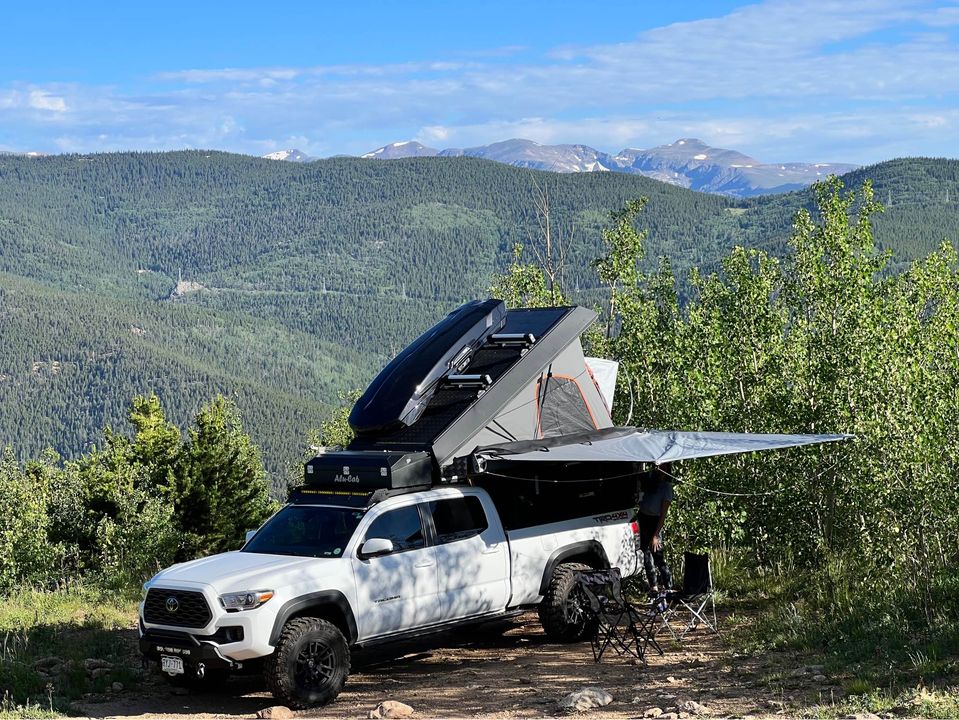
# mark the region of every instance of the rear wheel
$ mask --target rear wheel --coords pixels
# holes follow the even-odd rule
[[[306,617],[292,620],[286,624],[281,634],[275,650],[265,665],[265,679],[274,697],[292,708],[300,709],[331,703],[342,689],[349,673],[350,655],[348,644],[341,631],[329,622],[318,618]]]
[[[575,581],[575,572],[592,569],[588,566],[580,563],[561,563],[554,569],[547,592],[539,607],[539,615],[540,621],[548,638],[558,642],[574,642],[583,638],[592,628],[592,622],[587,611],[589,607],[588,602]]]

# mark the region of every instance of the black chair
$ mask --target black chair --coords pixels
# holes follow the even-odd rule
[[[661,613],[667,608],[664,600],[645,605],[632,604],[623,597],[621,572],[618,567],[604,570],[580,571],[575,574],[578,589],[585,601],[585,607],[592,629],[590,638],[594,661],[598,663],[607,649],[611,648],[620,655],[631,655],[646,664],[646,654],[650,645],[660,654],[664,653],[654,637],[660,621]]]
[[[684,557],[683,583],[681,588],[664,594],[667,608],[661,617],[661,629],[667,629],[675,639],[681,639],[689,632],[695,629],[701,624],[719,635],[715,603],[715,592],[712,581],[709,559],[709,555],[685,552]],[[670,618],[676,614],[684,615],[688,614],[688,619],[683,630],[677,634],[670,624]]]

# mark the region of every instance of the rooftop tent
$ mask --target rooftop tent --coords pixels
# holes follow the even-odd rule
[[[501,300],[487,300],[465,303],[415,340],[380,372],[354,406],[348,419],[356,435],[345,451],[322,452],[305,466],[306,488],[342,493],[344,485],[366,492],[399,492],[474,475],[481,465],[517,477],[601,483],[641,471],[642,464],[841,440],[847,436],[823,435],[760,435],[644,430],[613,427],[610,411],[616,378],[617,363],[585,357],[579,338],[597,317],[593,311],[577,306],[507,310]]]
[[[599,389],[608,410],[612,411],[619,366],[618,362],[601,358],[587,357],[585,360],[587,368],[591,374],[594,381]]]
[[[661,464],[667,462],[732,454],[771,450],[847,440],[853,436],[840,434],[766,434],[654,430],[646,430],[626,427],[590,432],[573,434],[539,440],[505,443],[478,448],[472,454],[480,466],[503,468],[505,464],[548,463],[633,462]]]
[[[354,408],[349,420],[358,434],[349,447],[350,451],[423,450],[431,454],[438,468],[478,446],[506,441],[533,440],[546,434],[541,424],[545,418],[550,436],[607,428],[613,425],[601,395],[587,370],[579,337],[597,315],[582,307],[567,307],[509,310],[502,323],[494,319],[488,331],[481,312],[498,312],[499,300],[466,305],[416,341],[379,374]],[[456,319],[455,314],[474,306],[478,318]],[[429,396],[423,390],[427,378],[433,378]],[[449,332],[438,332],[445,325],[454,325]],[[468,344],[471,350],[461,356],[460,349]]]

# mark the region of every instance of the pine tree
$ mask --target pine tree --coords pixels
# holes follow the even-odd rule
[[[179,554],[183,558],[235,549],[241,545],[246,531],[258,527],[271,511],[266,473],[258,450],[243,430],[239,413],[235,406],[220,395],[198,411],[182,460],[177,479],[179,486],[176,501],[176,513],[184,541]]]

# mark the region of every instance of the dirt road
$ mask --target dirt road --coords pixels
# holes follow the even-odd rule
[[[415,717],[534,718],[559,714],[558,701],[568,694],[588,686],[601,686],[613,696],[613,703],[591,713],[608,717],[641,717],[655,707],[668,714],[685,701],[695,701],[709,708],[711,717],[758,715],[771,715],[835,697],[839,689],[814,670],[797,672],[797,660],[788,657],[734,658],[715,635],[695,631],[681,645],[664,641],[665,655],[650,654],[648,668],[611,653],[594,664],[588,642],[562,646],[547,642],[534,614],[525,615],[502,628],[433,638],[428,644],[406,644],[386,650],[356,652],[348,685],[333,705],[296,714],[302,718],[364,718],[381,700],[399,700],[415,708]],[[93,718],[250,718],[261,709],[275,704],[258,677],[233,678],[224,692],[180,695],[155,674],[137,691],[82,704],[77,709]]]

